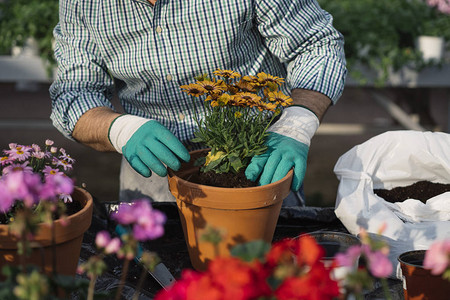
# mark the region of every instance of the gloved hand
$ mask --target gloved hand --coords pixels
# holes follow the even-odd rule
[[[316,115],[307,109],[302,107],[290,107],[285,109],[280,119],[268,129],[269,136],[266,142],[268,149],[264,154],[253,157],[245,172],[246,178],[252,181],[257,180],[260,175],[259,184],[262,185],[272,183],[281,179],[288,173],[291,168],[294,168],[294,175],[291,190],[298,191],[302,184],[305,175],[307,163],[307,157],[309,149],[310,141],[319,125],[319,121]]]
[[[118,152],[123,154],[126,159],[136,172],[145,177],[151,177],[152,171],[161,176],[167,176],[167,166],[174,170],[178,170],[181,166],[180,159],[187,162],[190,158],[189,152],[181,142],[170,131],[157,121],[143,118],[131,115],[124,115],[115,119],[111,125],[109,131],[109,138],[111,143]]]

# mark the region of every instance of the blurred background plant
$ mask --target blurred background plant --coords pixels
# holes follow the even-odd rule
[[[53,54],[53,49],[52,45],[53,37],[53,29],[56,25],[59,19],[58,15],[59,7],[59,0],[4,0],[0,2],[0,55],[10,55],[14,46],[22,47],[32,38],[36,43],[38,52],[40,56],[44,61],[49,75],[56,64]]]
[[[334,26],[345,36],[345,51],[351,76],[362,84],[367,83],[367,79],[358,66],[362,66],[377,71],[376,85],[381,86],[385,84],[390,72],[397,71],[405,66],[419,70],[430,64],[424,61],[420,52],[416,47],[416,39],[422,35],[439,35],[445,39],[447,50],[450,45],[450,16],[433,4],[436,0],[431,0],[429,4],[423,0],[318,0],[322,8],[331,13],[334,19]],[[434,64],[439,64],[443,61],[435,61]]]

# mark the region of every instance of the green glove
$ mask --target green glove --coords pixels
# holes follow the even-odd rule
[[[109,132],[109,139],[118,152],[123,154],[125,158],[135,171],[145,177],[151,177],[152,171],[161,176],[167,176],[167,166],[174,170],[178,170],[181,166],[180,159],[187,162],[190,158],[189,152],[174,134],[157,121],[130,115],[124,115],[119,117],[111,124]]]
[[[302,107],[290,107],[285,109],[280,119],[273,125],[269,129],[269,136],[266,142],[268,149],[264,154],[253,157],[245,172],[247,179],[255,182],[259,177],[259,184],[264,185],[272,183],[282,179],[293,167],[294,175],[291,190],[298,191],[302,185],[306,170],[307,162],[307,157],[309,149],[310,141],[319,126],[319,121],[316,115],[309,110]]]
[[[297,141],[291,138],[271,132],[266,142],[268,149],[264,154],[254,157],[244,173],[249,180],[254,181],[261,175],[259,182],[260,185],[265,185],[280,180],[288,173],[290,169],[294,168],[294,175],[291,187],[292,191],[298,191],[303,181],[305,175],[307,163],[307,158],[309,147],[303,143]]]

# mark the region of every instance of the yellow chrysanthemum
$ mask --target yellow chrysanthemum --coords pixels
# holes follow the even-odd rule
[[[198,97],[204,94],[206,91],[203,87],[197,84],[193,83],[193,84],[186,85],[182,85],[181,87],[183,90],[183,91],[192,96],[197,97]]]
[[[242,115],[242,113],[238,111],[237,112],[236,111],[234,115],[236,119],[237,117],[237,119],[241,117]]]
[[[230,70],[224,70],[218,69],[212,73],[214,73],[214,75],[226,78],[234,79],[233,78],[241,77],[241,75],[237,72]]]
[[[219,106],[219,105],[218,101],[214,100],[215,101],[211,101],[210,105],[213,107],[215,107]]]
[[[242,92],[255,92],[256,90],[253,84],[250,82],[243,80],[241,80],[234,85]]]
[[[290,105],[294,102],[293,101],[291,97],[286,95],[279,91],[274,91],[276,92],[269,92],[268,95],[269,101],[285,107]]]
[[[266,110],[270,111],[275,112],[277,108],[277,104],[273,103],[272,103],[268,102],[270,103],[265,103],[265,110]]]
[[[228,94],[223,94],[217,99],[218,105],[222,107],[227,105],[230,101],[232,98],[233,97]]]
[[[280,85],[284,82],[284,79],[279,77],[270,75],[263,72],[257,74],[258,82],[259,85],[261,86],[265,86],[270,82]]]
[[[240,103],[246,103],[246,106],[254,106],[261,101],[261,97],[253,93],[245,92],[243,93],[239,93],[235,95],[235,101],[239,102]]]
[[[211,94],[218,94],[222,93],[225,89],[222,83],[222,81],[217,82],[206,80],[204,81],[198,81],[197,84],[207,91],[206,92],[206,93]]]

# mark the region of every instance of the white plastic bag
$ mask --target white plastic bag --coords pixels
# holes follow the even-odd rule
[[[412,131],[390,131],[372,138],[360,145],[356,146],[340,157],[335,166],[334,171],[339,180],[335,210],[337,216],[348,230],[355,235],[360,232],[360,228],[364,228],[370,233],[376,233],[385,222],[387,227],[382,236],[390,244],[390,259],[396,271],[396,276],[401,280],[401,273],[397,259],[401,253],[412,250],[427,249],[433,241],[442,239],[450,238],[450,192],[444,193],[429,200],[424,204],[418,200],[412,199],[397,203],[389,203],[374,193],[374,189],[389,189],[410,185],[419,181],[427,181],[450,184],[450,134]]]

